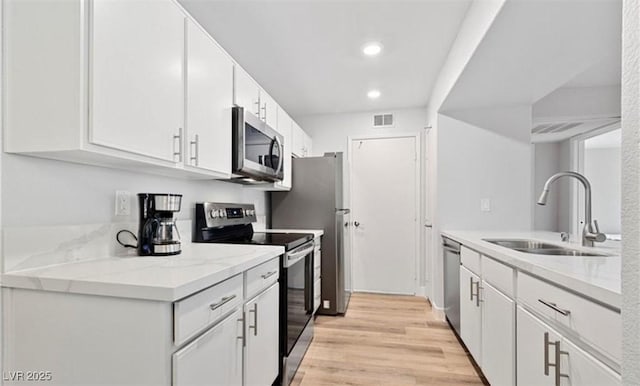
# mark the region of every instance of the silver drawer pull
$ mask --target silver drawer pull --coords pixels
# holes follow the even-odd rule
[[[236,298],[236,294],[235,294],[221,298],[220,302],[216,303],[210,305],[210,309],[211,311],[215,310],[219,308],[225,304]]]
[[[258,334],[258,303],[254,303],[254,306],[252,310],[249,310],[249,312],[254,314],[254,324],[253,326],[249,325],[248,329],[253,329],[254,331],[254,336],[257,336]]]
[[[279,271],[275,270],[277,271],[271,271],[265,274],[264,274],[260,276],[264,279],[266,279],[276,274]]]
[[[557,312],[565,316],[568,316],[571,312],[570,310],[559,308],[556,303],[551,302],[543,300],[544,299],[538,299],[539,302],[543,304]]]
[[[560,341],[551,342],[549,338],[549,333],[545,331],[544,336],[544,370],[545,376],[549,376],[549,368],[554,367],[555,372],[554,377],[554,381],[555,386],[561,386],[561,378],[569,378],[569,375],[561,373],[561,369],[560,354],[569,355],[569,353],[561,350],[560,345]],[[549,346],[554,346],[554,359],[555,363],[550,363],[549,356]]]

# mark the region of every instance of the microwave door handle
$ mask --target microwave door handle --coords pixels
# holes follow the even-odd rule
[[[278,174],[282,171],[284,160],[284,150],[282,142],[279,140],[278,136],[275,136],[275,140],[278,145],[279,151],[280,152],[279,161],[278,167],[276,171],[276,174]]]

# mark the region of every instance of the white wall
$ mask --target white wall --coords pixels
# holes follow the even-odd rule
[[[563,171],[560,163],[561,153],[560,155],[561,147],[560,143],[553,142],[551,143],[539,143],[533,145],[534,157],[534,166],[533,199],[536,200],[539,196],[545,183],[549,177],[558,172]],[[534,211],[534,230],[560,231],[558,209],[560,196],[559,189],[552,189],[549,194],[548,201],[546,206],[540,206],[533,203]]]
[[[248,189],[236,184],[217,181],[191,181],[127,171],[49,160],[17,155],[3,154],[1,159],[2,169],[2,195],[3,227],[49,226],[125,222],[136,222],[138,218],[136,193],[146,192],[171,193],[183,194],[182,208],[178,215],[181,220],[192,219],[194,205],[196,201],[251,202],[255,203],[258,214],[264,216],[266,212],[266,193]],[[126,217],[114,215],[114,190],[128,190],[132,195],[132,214]]]
[[[623,347],[622,376],[624,385],[640,385],[640,335],[637,330],[640,323],[640,149],[638,145],[640,141],[640,2],[636,0],[623,0],[623,20],[622,123],[623,130],[622,167],[623,180],[622,191],[622,230],[624,243],[622,243],[622,314],[623,330],[622,343]]]
[[[373,128],[373,115],[381,112],[369,112],[345,114],[313,115],[300,117],[297,121],[312,138],[313,142],[313,155],[321,155],[327,152],[342,152],[347,153],[347,137],[352,136],[377,134],[384,135],[396,133],[422,132],[426,124],[426,111],[423,107],[414,109],[385,110],[384,113],[393,113],[395,122],[394,128]]]
[[[603,233],[621,234],[621,229],[620,215],[621,209],[621,167],[620,148],[586,148],[584,152],[584,175],[589,179],[592,189],[592,208],[593,218],[598,221],[600,229]]]
[[[525,230],[531,228],[531,205],[533,201],[531,185],[531,145],[501,135],[487,128],[481,128],[441,114],[438,121],[439,130],[438,137],[439,154],[438,165],[438,193],[437,214],[441,229],[456,230]],[[485,197],[491,200],[491,212],[481,212],[480,203]]]

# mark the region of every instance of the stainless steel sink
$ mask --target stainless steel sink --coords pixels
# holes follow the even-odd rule
[[[512,249],[556,249],[561,247],[551,244],[540,242],[534,240],[518,239],[485,239],[483,240],[500,246]]]
[[[533,254],[548,255],[571,256],[608,256],[600,253],[587,252],[546,243],[533,240],[515,239],[483,239],[485,241],[504,247],[520,252]]]

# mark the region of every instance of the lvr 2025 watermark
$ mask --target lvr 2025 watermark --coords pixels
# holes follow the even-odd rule
[[[32,382],[37,381],[51,381],[53,378],[51,371],[3,371],[2,376],[3,381],[19,382],[20,381]]]

